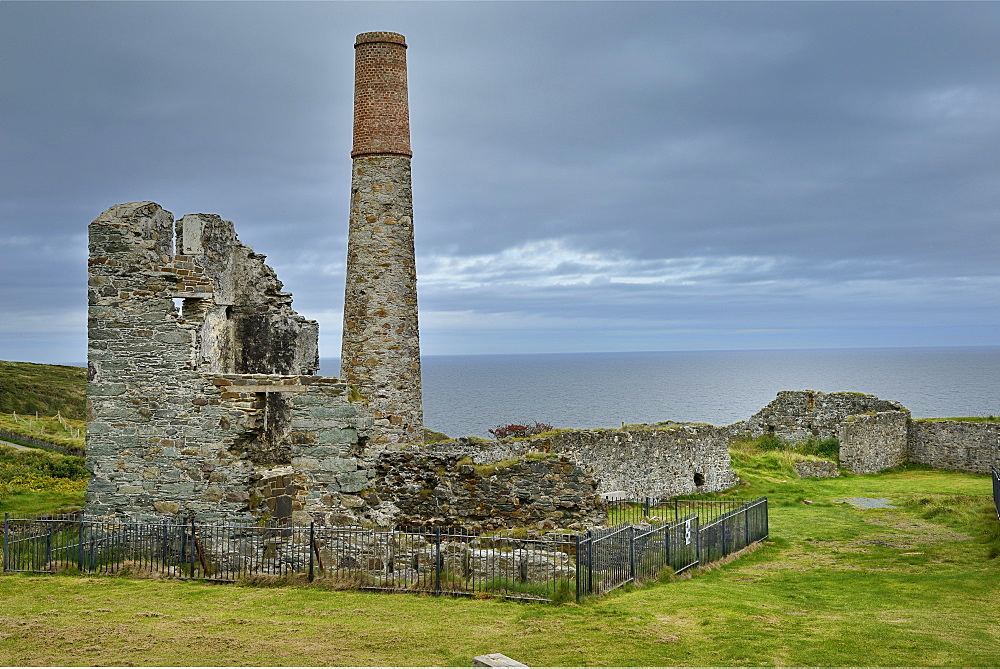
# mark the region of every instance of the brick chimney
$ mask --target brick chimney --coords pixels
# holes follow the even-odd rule
[[[341,372],[341,376],[356,387],[368,403],[376,420],[372,447],[383,448],[423,442],[421,378],[411,190],[409,124],[406,70],[406,45],[404,36],[389,31],[358,34],[355,46],[356,53],[353,160]]]

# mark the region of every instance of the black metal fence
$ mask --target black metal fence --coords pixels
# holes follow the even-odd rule
[[[665,566],[678,572],[700,563],[704,564],[767,536],[766,498],[752,502],[707,506],[702,502],[680,502],[672,509],[681,516],[665,521],[629,522],[576,535],[552,531],[533,538],[513,533],[486,535],[455,527],[377,529],[259,524],[202,525],[192,520],[182,522],[136,523],[75,515],[13,518],[5,514],[3,530],[3,572],[50,572],[73,568],[81,572],[229,581],[293,577],[311,581],[321,579],[335,588],[424,592],[439,595],[471,595],[482,593],[514,599],[557,601],[604,593],[627,583],[657,578]]]
[[[998,470],[996,466],[991,466],[991,470],[993,486],[993,497],[999,520],[1000,518],[1000,470]]]
[[[626,521],[612,528],[592,530],[579,538],[579,566],[577,584],[579,594],[602,594],[628,583],[657,579],[666,567],[677,573],[697,565],[714,562],[768,536],[768,510],[766,497],[751,501],[741,500],[708,501],[704,500],[673,500],[658,503],[648,499],[642,502],[615,502],[608,517],[627,517]],[[644,524],[633,519],[638,512],[652,522]]]
[[[697,515],[703,525],[720,516],[742,508],[749,501],[736,499],[716,500],[693,500],[647,497],[641,500],[606,500],[609,526],[624,523],[676,522],[689,515]]]

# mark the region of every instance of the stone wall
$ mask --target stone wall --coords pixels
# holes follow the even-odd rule
[[[991,465],[1000,467],[1000,423],[986,423],[951,421],[923,421],[917,420],[910,423],[909,440],[909,459],[914,462],[925,464],[936,468],[960,470],[978,473],[989,473]]]
[[[910,415],[908,411],[894,411],[874,412],[849,416],[842,424],[839,431],[840,447],[840,465],[852,472],[858,474],[872,473],[903,464],[908,458],[908,426]]]
[[[793,467],[799,478],[830,478],[840,476],[840,472],[836,463],[827,460],[811,461],[807,460],[793,463]]]
[[[564,456],[583,467],[599,480],[599,493],[622,491],[637,499],[650,495],[668,496],[721,491],[738,484],[738,478],[732,469],[728,449],[729,433],[727,428],[701,424],[673,424],[614,430],[567,430],[523,440],[494,442],[468,441],[434,444],[428,447],[436,452],[471,456],[475,462],[482,463],[520,456],[530,453],[550,453]]]
[[[325,526],[368,524],[385,526],[400,522],[466,523],[480,527],[597,522],[596,482],[569,460],[545,457],[539,462],[518,461],[486,469],[457,466],[457,458],[418,457],[392,451],[393,439],[379,439],[383,429],[397,436],[404,426],[371,410],[352,384],[313,374],[317,365],[317,326],[291,310],[291,298],[261,256],[238,241],[232,223],[209,215],[185,216],[174,225],[173,216],[152,202],[113,206],[90,225],[87,466],[92,473],[86,496],[88,514],[144,520],[191,516],[202,522],[271,520]]]
[[[88,513],[145,519],[180,514],[204,520],[251,519],[280,510],[303,521],[307,512],[321,519],[342,511],[339,495],[365,488],[373,471],[362,447],[371,436],[372,418],[347,383],[312,375],[318,365],[316,324],[291,310],[291,298],[261,256],[238,241],[232,224],[216,216],[190,215],[174,224],[172,215],[152,202],[139,202],[113,206],[90,225],[87,464],[92,473],[86,497]],[[274,508],[253,504],[279,467],[293,467],[298,488],[292,504],[275,503]]]
[[[462,464],[458,457],[405,453],[385,453],[379,459],[373,492],[378,498],[391,499],[398,508],[396,519],[402,525],[442,525],[455,524],[482,530],[531,526],[542,528],[562,527],[579,528],[603,523],[607,518],[597,493],[597,482],[575,463],[564,457],[542,455],[487,465]]]
[[[867,413],[906,410],[897,402],[880,399],[876,396],[849,392],[826,393],[809,390],[796,391],[780,391],[775,399],[747,420],[730,426],[734,435],[747,434],[755,438],[770,433],[782,440],[790,443],[838,437],[841,426],[849,416]]]

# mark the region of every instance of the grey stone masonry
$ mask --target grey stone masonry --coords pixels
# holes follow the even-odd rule
[[[364,156],[354,159],[345,302],[341,372],[346,380],[355,385],[368,400],[378,428],[374,446],[388,448],[402,444],[414,444],[423,442],[421,378],[409,158],[401,156]]]
[[[840,472],[835,462],[823,460],[818,461],[802,461],[793,463],[793,467],[797,475],[801,478],[830,478],[840,476]]]
[[[880,399],[873,395],[851,392],[826,393],[809,390],[795,391],[780,391],[775,399],[746,421],[734,424],[730,428],[734,434],[748,434],[754,438],[770,433],[782,440],[791,443],[837,437],[842,423],[850,416],[874,411],[878,412],[906,410],[898,402]]]
[[[466,440],[433,444],[426,448],[442,454],[468,455],[477,463],[488,463],[532,453],[550,453],[565,456],[599,479],[598,492],[620,491],[635,499],[651,496],[669,496],[722,491],[738,484],[738,478],[732,468],[728,450],[729,433],[727,428],[701,424],[677,424],[640,426],[617,430],[564,430],[523,440],[508,440],[497,442],[478,442]]]
[[[908,458],[908,427],[910,416],[909,412],[904,410],[873,412],[849,416],[842,424],[839,431],[840,449],[840,465],[855,474],[864,474],[876,472],[903,464]]]
[[[1000,423],[969,422],[957,421],[927,421],[915,420],[910,422],[909,442],[910,460],[937,468],[958,470],[988,474],[991,465],[1000,467]]]
[[[404,525],[443,525],[456,524],[479,530],[526,527],[578,528],[605,524],[608,515],[597,496],[597,482],[578,465],[564,456],[538,454],[484,466],[465,463],[457,457],[404,452],[385,452],[379,459],[373,491],[381,498],[391,499],[397,508],[396,521]]]
[[[113,206],[90,224],[87,465],[92,473],[86,496],[88,514],[147,519],[181,514],[202,520],[247,519],[278,515],[299,521],[345,515],[341,496],[365,488],[374,473],[363,446],[371,437],[372,419],[356,392],[345,382],[313,375],[317,366],[316,325],[291,310],[291,298],[261,256],[238,241],[231,222],[203,214],[182,217],[175,229],[172,215],[152,202],[139,202]],[[274,491],[275,469],[291,468],[287,497],[267,507],[260,490]]]

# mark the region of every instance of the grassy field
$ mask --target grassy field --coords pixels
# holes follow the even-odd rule
[[[738,560],[687,578],[616,593],[602,599],[558,606],[495,601],[330,591],[314,587],[263,588],[109,577],[3,575],[0,579],[0,657],[13,665],[468,665],[474,655],[499,651],[530,665],[882,665],[1000,666],[1000,560],[996,558],[1000,527],[992,506],[990,477],[912,468],[882,474],[802,481],[793,476],[790,463],[803,455],[744,446],[733,452],[734,463],[745,483],[727,494],[734,497],[770,497],[771,539]],[[889,498],[896,509],[860,509],[839,500],[856,497]]]
[[[32,514],[65,511],[82,506],[84,492],[89,474],[85,467],[83,458],[37,449],[20,450],[0,445],[0,513]]]
[[[86,368],[20,362],[0,361],[0,413],[28,415],[55,416],[58,412],[66,419],[85,420]]]
[[[66,419],[59,415],[53,417],[49,417],[21,414],[0,413],[0,428],[27,437],[31,437],[71,448],[73,452],[83,454],[85,450],[86,422],[82,420]],[[26,442],[20,442],[15,437],[9,440],[27,445],[32,445]]]

